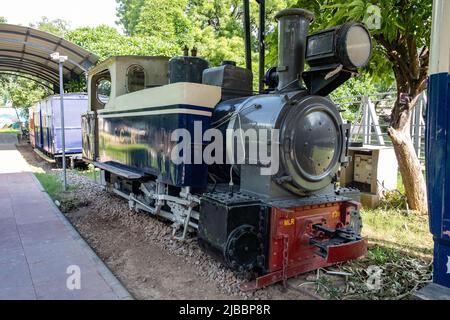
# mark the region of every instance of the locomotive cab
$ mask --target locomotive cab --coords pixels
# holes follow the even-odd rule
[[[83,157],[85,161],[92,162],[97,161],[99,153],[98,140],[99,142],[98,123],[97,116],[103,110],[114,109],[118,98],[121,96],[148,88],[160,86],[167,84],[168,58],[164,57],[128,56],[119,56],[108,59],[89,71],[88,78],[89,111],[82,116],[83,136]]]

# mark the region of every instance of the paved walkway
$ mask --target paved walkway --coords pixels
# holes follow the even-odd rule
[[[24,299],[28,300],[43,299],[115,299],[132,299],[129,294],[69,223],[54,204],[31,172],[27,164],[15,147],[15,136],[0,134],[0,299]],[[79,282],[81,289],[70,290],[76,287]],[[80,278],[76,277],[80,270]]]

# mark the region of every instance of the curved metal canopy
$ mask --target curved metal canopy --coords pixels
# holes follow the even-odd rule
[[[98,62],[99,58],[95,55],[71,42],[52,34],[28,27],[8,24],[0,24],[0,72],[6,72],[21,73],[39,78],[52,84],[56,87],[59,87],[59,78],[58,63],[49,58],[51,53],[58,52],[64,56],[68,56],[68,60],[64,64],[64,77],[65,81],[77,78]]]

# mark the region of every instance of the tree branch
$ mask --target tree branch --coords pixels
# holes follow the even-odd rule
[[[393,63],[393,67],[399,69],[403,75],[404,81],[409,81],[407,80],[412,79],[412,76],[408,67],[405,63],[403,58],[401,57],[397,51],[398,50],[397,46],[392,43],[388,42],[384,35],[380,34],[379,35],[375,35],[374,38],[386,49],[389,60]],[[398,42],[402,41],[400,36],[399,35]],[[405,59],[407,58],[406,56]]]
[[[419,79],[420,68],[420,64],[417,47],[415,38],[410,34],[408,34],[406,38],[406,41],[408,53],[409,57],[410,67],[412,78],[416,80]]]

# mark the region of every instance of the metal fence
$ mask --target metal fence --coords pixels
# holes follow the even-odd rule
[[[387,132],[391,115],[391,112],[397,97],[397,92],[386,92],[384,93],[377,93],[358,96],[346,97],[333,100],[342,108],[344,118],[352,123],[351,138],[351,142],[361,142],[366,145],[392,145],[392,142]],[[425,92],[422,93],[412,114],[410,128],[411,135],[416,152],[423,165],[425,159],[425,123],[423,115],[427,102],[427,97]]]

